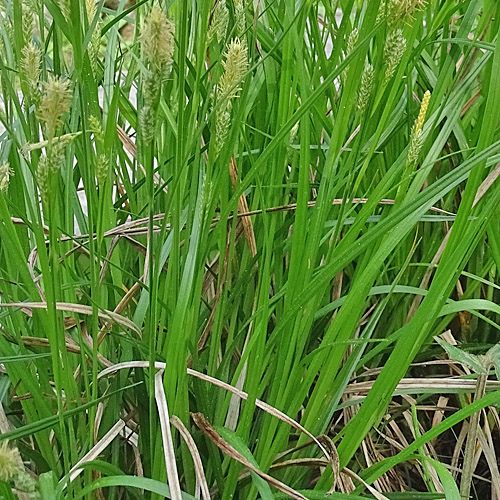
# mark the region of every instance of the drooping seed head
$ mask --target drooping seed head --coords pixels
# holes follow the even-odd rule
[[[96,7],[95,0],[86,0],[85,3],[88,21],[91,22],[95,15],[96,11]]]
[[[35,499],[39,498],[38,493],[38,484],[37,480],[32,477],[26,470],[19,468],[18,472],[15,479],[15,486],[18,490],[23,492],[27,497],[31,499]]]

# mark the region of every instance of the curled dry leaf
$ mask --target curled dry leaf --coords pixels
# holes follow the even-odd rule
[[[135,332],[138,336],[142,335],[141,330],[129,319],[119,314],[117,314],[111,311],[101,309],[97,313],[100,319],[114,322]],[[90,306],[79,304],[61,302],[57,302],[55,306],[58,311],[71,312],[76,314],[91,315],[93,314],[93,308]],[[42,309],[47,309],[47,303],[43,302],[16,302],[14,303],[0,303],[0,307],[19,308],[23,310]]]
[[[155,393],[155,398],[159,414],[163,445],[167,477],[172,500],[182,500],[182,496],[177,469],[170,426],[170,422],[167,402],[163,384],[163,377],[164,371],[161,370],[156,373],[154,381]]]
[[[335,461],[322,443],[322,442],[300,424],[284,413],[270,405],[256,398],[255,405],[259,408],[289,425],[308,436],[320,449],[325,456],[332,465],[333,470],[335,470]],[[187,374],[210,383],[216,386],[224,389],[236,395],[242,399],[247,400],[248,394],[243,391],[238,389],[233,386],[213,377],[204,374],[192,369],[188,368]],[[145,361],[131,361],[116,364],[106,368],[99,373],[98,378],[112,374],[122,369],[141,368],[149,368],[149,362]],[[155,368],[161,370],[166,369],[166,363],[160,362],[155,362]]]
[[[180,419],[175,415],[169,420],[172,424],[179,432],[187,445],[192,457],[194,465],[197,483],[197,489],[200,488],[203,500],[211,500],[210,493],[206,479],[202,461],[198,450],[196,444],[189,431]]]
[[[250,462],[226,441],[223,439],[201,413],[193,413],[191,415],[195,423],[205,434],[222,452],[239,462],[266,481],[272,486],[291,497],[298,500],[307,500],[306,497],[297,491],[278,480],[254,467]]]

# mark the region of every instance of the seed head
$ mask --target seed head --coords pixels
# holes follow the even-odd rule
[[[109,162],[107,156],[104,154],[99,154],[96,159],[96,175],[99,186],[103,186],[105,182],[108,177],[109,169]]]
[[[5,441],[0,444],[0,480],[8,482],[12,479],[18,474],[19,470],[19,464],[16,450],[8,447],[8,443],[9,442]]]
[[[146,71],[143,77],[142,87],[142,91],[145,103],[150,106],[154,105],[156,98],[159,94],[161,89],[161,78],[159,78],[153,72],[146,70]]]
[[[351,32],[348,37],[347,42],[345,53],[345,58],[346,58],[351,54],[354,49],[359,37],[359,32],[355,27]],[[348,71],[348,67],[346,67],[342,73],[341,78],[341,82],[342,82],[344,86],[347,78]]]
[[[46,131],[49,138],[54,137],[57,126],[61,123],[61,118],[63,114],[69,110],[72,94],[69,88],[69,81],[63,81],[50,75],[45,87],[45,90],[38,113],[39,120],[44,122],[46,127]]]
[[[423,96],[419,113],[414,125],[414,133],[420,133],[422,129],[425,119],[426,114],[430,100],[431,95],[430,91],[426,91]]]
[[[21,76],[27,83],[29,98],[39,107],[41,97],[40,93],[39,84],[41,60],[41,51],[31,42],[23,47],[20,63]]]
[[[90,44],[88,46],[88,52],[91,65],[94,73],[97,73],[99,69],[97,62],[100,49],[101,31],[101,27],[102,23],[99,19],[96,24],[92,33]],[[85,5],[86,5],[87,17],[90,24],[95,17],[96,11],[96,5],[95,0],[86,0]]]
[[[387,36],[384,48],[384,61],[386,66],[385,79],[385,83],[387,83],[393,75],[406,49],[406,40],[401,29],[396,29]]]
[[[414,18],[414,14],[424,8],[428,0],[390,0],[387,2],[382,2],[379,12],[378,20],[386,19],[390,29],[393,29],[401,25],[401,23],[410,23]]]
[[[95,0],[86,0],[85,3],[88,21],[91,22],[95,16],[96,10]]]
[[[44,202],[48,199],[48,195],[50,188],[50,180],[52,177],[51,166],[48,159],[46,155],[40,157],[37,169],[36,176],[37,181],[40,192],[41,197]]]
[[[218,109],[216,113],[215,141],[215,148],[216,154],[219,154],[225,144],[231,121],[231,105],[230,101],[227,101],[226,105],[221,107],[223,109]]]
[[[154,137],[155,126],[156,124],[155,116],[153,108],[147,105],[143,106],[140,112],[139,119],[140,131],[144,142],[147,144],[151,143]]]
[[[214,8],[212,13],[211,20],[208,32],[208,42],[211,43],[215,39],[219,42],[223,41],[226,36],[229,18],[229,12],[227,8],[225,0],[218,0]]]
[[[423,97],[421,105],[419,114],[413,126],[411,131],[409,144],[408,150],[407,165],[413,164],[417,162],[423,144],[422,135],[422,129],[424,124],[425,118],[431,95],[430,91],[426,91]]]
[[[37,170],[37,180],[41,195],[43,200],[46,201],[50,191],[50,184],[53,177],[58,171],[65,158],[65,154],[67,145],[74,140],[77,134],[69,134],[62,136],[53,138],[49,141],[47,141],[46,154],[40,157]]]
[[[34,12],[32,6],[26,2],[22,2],[22,29],[24,45],[30,42],[34,29]]]
[[[13,174],[13,170],[10,168],[9,163],[5,162],[0,166],[0,192],[5,192],[8,188],[10,178]],[[0,462],[0,474],[1,472],[1,460]]]
[[[241,38],[244,34],[246,29],[246,24],[245,7],[244,0],[234,0],[235,17],[236,35]]]
[[[372,93],[373,84],[374,76],[374,70],[372,64],[366,63],[364,70],[361,77],[361,83],[360,88],[358,94],[357,102],[357,106],[358,110],[362,113],[364,112],[367,106]]]
[[[93,131],[95,142],[102,146],[104,143],[104,132],[102,127],[101,122],[95,115],[90,115],[89,118],[89,122],[92,133]]]
[[[236,39],[231,41],[225,54],[225,60],[222,64],[224,68],[224,73],[219,81],[218,90],[218,96],[230,99],[237,97],[237,94],[240,89],[237,85],[242,79],[247,71],[248,65],[247,46],[238,39]]]
[[[174,44],[175,26],[167,17],[165,13],[155,4],[146,18],[143,25],[140,40],[142,53],[152,72],[156,73],[157,77],[162,76],[170,69],[172,63],[174,50]]]
[[[356,44],[359,38],[359,33],[358,29],[354,28],[349,35],[347,42],[347,47],[346,49],[347,55],[351,53],[353,51]]]

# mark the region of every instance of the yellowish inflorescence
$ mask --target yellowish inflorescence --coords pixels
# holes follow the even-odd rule
[[[384,60],[386,69],[385,72],[385,84],[391,79],[395,72],[406,49],[406,40],[401,29],[396,29],[387,36],[384,48]]]
[[[229,18],[229,12],[227,8],[225,0],[219,0],[214,7],[212,12],[210,24],[208,32],[208,44],[215,40],[220,43],[225,40],[226,35],[228,26]]]
[[[246,43],[236,39],[231,41],[225,53],[225,59],[222,64],[224,69],[224,72],[217,86],[216,93],[216,101],[219,105],[216,111],[215,149],[218,154],[225,142],[230,125],[232,104],[231,100],[237,97],[240,89],[240,83],[248,69],[248,51]]]
[[[234,0],[235,17],[236,35],[238,37],[242,40],[246,29],[245,6],[244,0]]]
[[[415,13],[416,13],[424,8],[427,2],[426,0],[390,0],[387,2],[382,2],[379,11],[379,20],[385,18],[391,30],[403,23],[410,23],[414,18]]]
[[[56,133],[59,126],[62,122],[62,116],[69,110],[72,97],[72,93],[69,87],[69,81],[63,81],[50,75],[45,85],[45,92],[41,99],[41,103],[37,113],[39,119],[45,126],[45,134],[47,138],[46,154],[41,157],[38,164],[37,173],[37,180],[41,195],[43,200],[47,200],[52,176],[58,171],[60,166],[64,159],[66,146],[75,137],[68,135],[60,137],[56,137]]]
[[[403,24],[407,24],[414,19],[414,14],[423,9],[427,0],[388,0],[387,2],[383,2],[380,7],[378,20],[386,19],[388,29],[388,34],[385,42],[384,51],[384,62],[386,67],[385,76],[385,83],[387,83],[393,76],[406,49],[407,41],[401,28]]]
[[[40,49],[30,42],[24,46],[21,52],[20,71],[21,76],[27,84],[28,96],[31,101],[38,107],[40,106],[41,94],[39,86],[39,82],[41,71],[41,61],[42,55]]]
[[[0,192],[4,192],[7,191],[9,183],[10,178],[13,174],[13,172],[11,168],[10,167],[9,163],[5,162],[4,163],[0,165]]]
[[[140,112],[139,121],[143,140],[148,144],[153,140],[156,123],[155,104],[160,95],[162,83],[168,75],[172,64],[175,45],[175,25],[168,18],[159,6],[155,4],[146,18],[142,26],[140,40],[142,55],[147,69],[143,79],[142,91],[144,103]]]
[[[246,72],[248,67],[248,50],[245,44],[238,39],[236,39],[231,41],[225,53],[225,59],[222,63],[224,69],[224,73],[221,78],[218,85],[218,94],[219,98],[231,99],[237,97],[238,90],[241,90],[238,84],[240,83]]]
[[[431,95],[430,91],[426,91],[422,99],[419,114],[412,128],[408,150],[408,154],[407,163],[412,164],[416,163],[422,147],[422,131]]]
[[[48,80],[45,84],[45,91],[37,114],[40,121],[45,124],[46,134],[49,139],[54,138],[57,127],[60,125],[62,115],[69,110],[72,94],[69,88],[69,81],[63,81],[60,79],[49,75]]]
[[[155,4],[146,18],[142,26],[140,41],[142,54],[151,72],[158,76],[163,75],[169,69],[173,59],[174,47],[175,26],[168,18],[158,5]]]

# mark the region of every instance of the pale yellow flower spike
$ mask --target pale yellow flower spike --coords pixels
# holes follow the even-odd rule
[[[424,122],[431,95],[430,91],[426,91],[423,97],[418,117],[414,125],[414,133],[419,135],[423,127]]]
[[[422,138],[421,134],[425,119],[426,114],[430,99],[431,95],[430,91],[426,91],[424,95],[422,100],[420,109],[419,114],[416,120],[411,131],[408,153],[407,163],[410,165],[416,163],[418,159],[422,146]]]
[[[239,39],[235,39],[230,42],[225,54],[225,60],[222,64],[225,70],[219,82],[218,88],[219,96],[229,99],[237,97],[237,93],[240,89],[237,85],[244,76],[248,67],[248,48]]]

